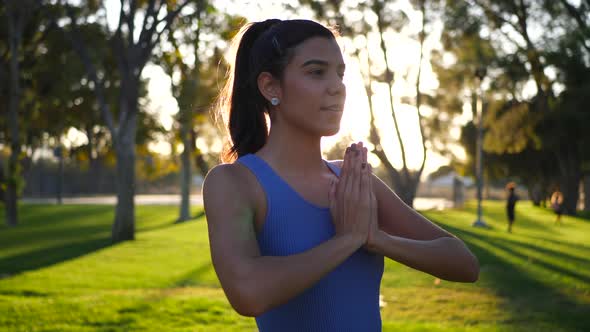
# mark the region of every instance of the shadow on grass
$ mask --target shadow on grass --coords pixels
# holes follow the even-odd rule
[[[80,257],[112,245],[111,238],[111,230],[114,210],[112,206],[100,206],[96,205],[82,206],[65,205],[61,206],[38,206],[30,205],[31,209],[25,210],[21,215],[21,223],[16,227],[0,229],[0,242],[2,246],[0,250],[0,277],[6,278],[24,271],[38,269],[72,259]],[[136,234],[175,226],[173,219],[164,221],[151,222],[144,226],[136,228]]]
[[[480,234],[463,229],[445,225],[444,228],[461,238],[470,248],[480,261],[481,270],[480,283],[485,283],[485,287],[493,289],[497,295],[503,299],[500,305],[513,316],[507,322],[497,322],[509,324],[506,331],[520,331],[525,326],[550,327],[550,330],[569,331],[581,331],[590,326],[590,305],[578,302],[540,280],[543,276],[538,276],[524,267],[528,260],[528,256],[521,253],[507,245],[508,240],[497,239],[491,236],[483,238]],[[535,260],[535,264],[540,264],[543,268],[575,278],[583,282],[588,282],[588,277],[552,264]],[[528,244],[527,248],[569,259],[565,254]],[[522,243],[511,243],[511,245],[522,246]],[[519,261],[517,265],[514,261]]]
[[[590,222],[590,210],[586,211],[579,211],[577,217],[582,220],[588,222]]]
[[[173,285],[173,287],[184,287],[201,285],[202,286],[208,286],[208,284],[204,284],[198,281],[202,279],[201,277],[210,271],[213,267],[210,262],[206,262],[206,263],[194,269],[187,273],[176,281]]]
[[[48,297],[51,295],[48,293],[46,293],[28,290],[0,290],[0,295],[8,296],[27,297]]]
[[[28,270],[32,270],[62,262],[67,260],[76,258],[111,245],[110,237],[101,237],[94,239],[86,239],[82,241],[50,247],[46,247],[36,250],[32,250],[19,254],[10,256],[0,259],[0,272],[12,275]]]
[[[580,243],[570,243],[562,241],[557,240],[550,238],[538,236],[534,236],[529,234],[524,234],[523,236],[537,240],[545,241],[558,246],[562,246],[567,247],[571,249],[578,250],[585,250],[590,251],[590,246],[585,245]]]

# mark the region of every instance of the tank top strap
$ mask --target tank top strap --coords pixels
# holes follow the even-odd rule
[[[341,168],[338,167],[331,162],[329,161],[324,160],[324,161],[329,168],[339,177],[340,177]]]
[[[238,162],[248,168],[255,177],[265,193],[267,202],[267,210],[272,206],[271,199],[273,197],[280,197],[284,195],[284,189],[281,185],[281,180],[272,169],[269,165],[257,156],[253,154],[246,154],[236,160]]]
[[[292,188],[262,159],[254,154],[249,153],[235,160],[245,166],[254,174],[265,193],[266,193],[268,206],[271,206],[271,197],[281,197],[283,198],[293,196],[294,192]],[[335,165],[328,161],[324,160],[324,162],[336,176],[340,176],[341,169]]]

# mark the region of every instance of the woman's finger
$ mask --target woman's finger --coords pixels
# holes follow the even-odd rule
[[[361,180],[360,187],[360,195],[361,195],[360,199],[368,204],[370,197],[368,178],[368,174],[366,168],[365,168],[361,170],[360,175]]]
[[[340,173],[340,177],[339,184],[336,191],[337,195],[337,196],[341,196],[341,194],[345,191],[345,187],[348,175],[349,174],[350,158],[351,152],[349,147],[345,151],[343,163]]]
[[[352,179],[351,190],[352,198],[354,202],[358,202],[360,195],[360,171],[361,167],[360,165],[361,155],[361,151],[357,149],[353,158],[352,168],[351,175]]]
[[[362,195],[363,190],[364,190],[362,186],[362,176],[364,172],[363,165],[363,164],[365,157],[365,152],[366,148],[361,148],[357,156],[357,174],[359,181],[358,185],[359,183],[358,191],[359,189],[359,194]],[[362,147],[362,143],[361,141],[361,145]]]
[[[347,172],[346,177],[344,180],[345,182],[343,188],[346,196],[349,200],[353,198],[352,195],[354,187],[353,188],[354,183],[355,165],[355,156],[356,152],[352,147],[349,151],[348,156],[349,160],[348,160],[346,172]]]

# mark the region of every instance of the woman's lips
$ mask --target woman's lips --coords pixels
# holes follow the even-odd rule
[[[319,108],[323,111],[340,112],[342,112],[343,108],[342,106],[338,105],[333,105],[331,106],[323,107]]]

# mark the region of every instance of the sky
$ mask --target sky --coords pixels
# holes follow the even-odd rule
[[[344,51],[347,68],[344,80],[347,90],[347,99],[339,133],[331,137],[325,137],[322,141],[322,147],[325,152],[338,141],[349,135],[355,141],[368,142],[367,136],[369,132],[369,116],[368,103],[359,66],[354,59],[346,56],[347,41],[339,41]],[[414,95],[419,51],[419,43],[415,39],[402,35],[391,34],[387,36],[388,47],[391,51],[387,58],[399,78],[407,73],[407,80],[396,79],[393,90],[395,97],[405,94]],[[161,68],[154,65],[147,65],[143,72],[143,76],[149,79],[148,91],[150,103],[149,111],[155,112],[165,128],[171,128],[172,117],[178,110],[177,104],[171,94],[170,87],[171,81]],[[258,21],[270,18],[297,18],[314,19],[310,10],[302,10],[295,15],[287,16],[279,1],[215,1],[215,6],[223,11],[244,16],[250,21]],[[417,112],[415,106],[401,103],[400,98],[396,97],[394,105],[405,146],[409,168],[418,168],[422,159],[421,137],[419,133]],[[376,112],[376,118],[382,138],[382,144],[387,154],[392,160],[393,165],[399,168],[402,164],[389,104],[386,85],[375,87],[376,93],[373,101]],[[440,27],[435,27],[434,31],[426,41],[421,80],[421,91],[433,91],[439,85],[429,64],[428,51],[439,46]],[[406,30],[414,34],[418,33],[421,14],[413,9],[407,0],[398,2],[409,16],[410,24]],[[431,173],[439,167],[448,163],[448,159],[428,151],[424,174]],[[107,0],[108,19],[111,26],[116,26],[118,17],[119,0]],[[161,153],[170,153],[169,143],[163,141],[152,144],[150,148]],[[459,122],[464,123],[472,118],[470,109],[465,109]],[[376,167],[379,163],[377,157],[370,155],[370,162]],[[465,154],[458,148],[455,152],[460,156]],[[451,129],[458,136],[458,128]]]

